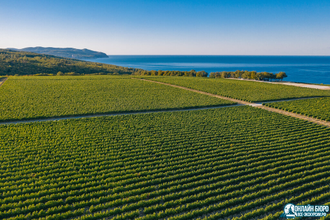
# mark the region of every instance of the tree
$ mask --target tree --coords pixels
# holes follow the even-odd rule
[[[196,77],[207,77],[208,73],[204,71],[200,71],[196,73]]]
[[[270,73],[270,77],[271,81],[272,79],[276,79],[276,75],[272,73]]]
[[[196,71],[194,70],[190,70],[189,73],[190,76],[196,76]]]
[[[256,79],[256,71],[251,71],[250,79]]]
[[[57,73],[58,76],[64,75],[63,72],[60,71],[58,72]]]
[[[256,79],[259,80],[263,80],[264,79],[264,75],[260,72],[259,71],[256,75]]]
[[[219,72],[211,72],[209,76],[211,78],[220,78],[221,77],[221,73]]]
[[[228,72],[222,71],[224,72],[221,72],[220,76],[221,74],[221,78],[226,78],[230,77],[230,74]]]
[[[236,71],[232,73],[232,77],[237,78],[241,78],[243,73],[245,72],[238,70],[236,70]]]
[[[283,80],[283,78],[287,77],[287,76],[285,72],[280,72],[276,74],[276,79]]]
[[[245,79],[250,79],[251,77],[251,72],[247,71],[246,71],[240,76]]]

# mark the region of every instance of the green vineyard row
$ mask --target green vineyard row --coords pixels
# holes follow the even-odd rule
[[[232,108],[139,115],[133,115],[62,121],[0,126],[0,159],[1,163],[0,180],[0,219],[139,219],[217,219],[221,218],[242,219],[262,218],[273,219],[280,214],[286,203],[322,202],[330,200],[329,190],[330,150],[330,129],[307,122],[246,106]]]
[[[301,100],[289,101],[283,102],[265,103],[264,105],[275,108],[296,113],[323,120],[330,121],[330,97],[325,97],[321,98],[317,98]]]
[[[10,77],[0,88],[0,121],[25,119],[93,114],[120,112],[127,112],[149,110],[174,109],[181,109],[195,107],[224,105],[235,104],[232,102],[180,89],[138,80],[127,77],[109,76],[81,76],[41,77],[33,76],[31,77]]]
[[[255,82],[239,80],[229,79],[215,78],[193,77],[144,77],[145,78],[151,80],[182,86],[214,94],[237,99],[245,101],[254,102],[268,101],[284,99],[295,98],[307,97],[324,96],[330,96],[330,91],[313,89],[292,86],[273,84],[262,82]]]

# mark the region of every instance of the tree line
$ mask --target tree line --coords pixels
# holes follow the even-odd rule
[[[212,78],[241,78],[245,79],[262,80],[268,81],[277,80],[283,80],[283,78],[287,77],[287,76],[285,72],[280,72],[275,74],[267,72],[246,71],[242,71],[238,70],[234,72],[225,72],[227,71],[219,72],[211,72],[209,77]]]
[[[133,73],[134,75],[151,76],[179,76],[198,77],[207,77],[208,75],[208,73],[204,71],[198,71],[198,72],[194,70],[187,71],[183,71],[167,70],[166,71],[160,70],[156,71],[156,70],[147,71],[149,70],[138,70]]]
[[[198,77],[205,77],[209,76],[211,78],[241,78],[246,79],[263,80],[267,81],[276,80],[283,80],[283,78],[287,77],[286,73],[282,72],[277,73],[275,74],[267,72],[245,71],[240,71],[240,70],[229,72],[231,71],[215,72],[211,72],[209,75],[207,72],[203,71],[198,71],[198,72],[194,70],[186,71],[174,71],[166,70],[168,71],[158,70],[159,71],[153,70],[149,71],[145,70],[137,70],[132,74],[136,75],[149,76],[177,76]]]

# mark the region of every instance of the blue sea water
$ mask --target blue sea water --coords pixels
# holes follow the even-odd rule
[[[282,71],[287,73],[288,77],[285,79],[286,81],[325,84],[330,84],[330,56],[223,56],[201,56],[193,55],[189,56],[185,55],[112,55],[107,58],[94,59],[89,61],[111,64],[127,67],[141,68],[147,70],[173,70],[188,71],[192,69],[199,71],[203,70],[207,72],[244,70],[262,72],[266,71],[267,72],[277,73]]]

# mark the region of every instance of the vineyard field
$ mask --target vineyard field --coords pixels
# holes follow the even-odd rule
[[[320,97],[326,96],[330,96],[330,91],[321,90],[306,88],[260,82],[255,82],[249,81],[228,79],[216,78],[192,77],[148,77],[144,76],[143,78],[156,81],[182,86],[214,94],[228,97],[251,102],[256,102],[277,100],[284,99],[319,96]]]
[[[225,219],[278,219],[286,203],[303,204],[329,204],[330,198],[330,128],[248,106],[239,106],[232,108],[145,114],[65,120],[0,126],[0,192],[0,219],[78,219],[82,220],[101,219],[136,219],[140,220],[163,219],[175,220],[186,219],[206,220]]]
[[[196,107],[234,104],[232,102],[180,89],[148,82],[144,82],[136,79],[132,79],[128,76],[49,76],[32,76],[30,77],[10,77],[0,88],[0,121],[34,118],[40,118],[79,115],[93,114],[117,112],[125,112],[149,110],[172,109],[178,109]]]
[[[280,109],[305,115],[307,116],[316,118],[328,121],[330,121],[330,97],[323,97],[321,98],[317,98],[300,100],[290,101],[281,102],[265,103],[264,105],[271,107]]]

